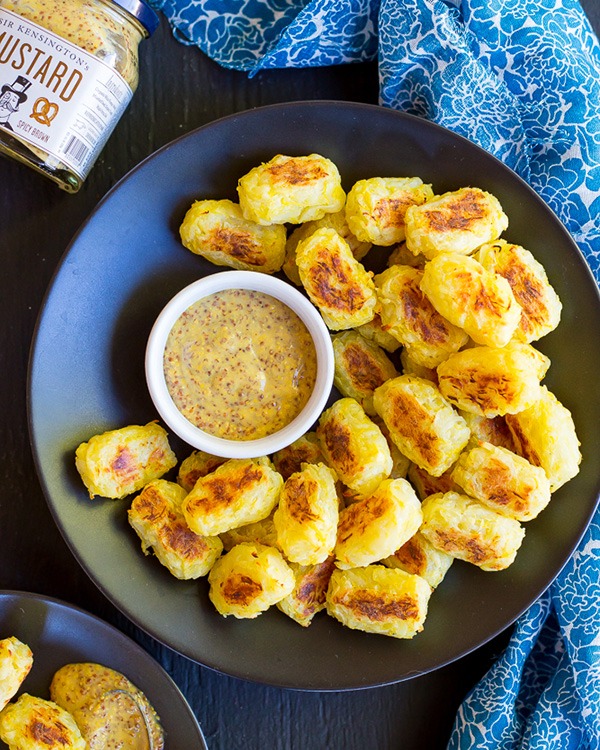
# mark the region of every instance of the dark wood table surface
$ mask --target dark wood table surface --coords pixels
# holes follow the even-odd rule
[[[210,750],[256,749],[323,750],[432,750],[445,748],[457,708],[465,695],[490,666],[507,642],[507,631],[470,655],[432,673],[399,684],[350,692],[324,693],[291,691],[245,682],[204,668],[164,647],[133,625],[104,597],[79,566],[53,522],[37,478],[30,449],[26,405],[26,381],[29,349],[38,311],[55,268],[76,231],[110,187],[148,154],[184,133],[223,116],[254,107],[286,101],[324,99],[377,103],[378,85],[376,64],[347,65],[327,68],[262,72],[251,80],[243,73],[221,68],[195,48],[176,43],[164,18],[160,28],[141,49],[141,79],[138,91],[80,193],[71,196],[18,163],[0,158],[0,315],[2,358],[0,425],[0,588],[33,592],[69,601],[117,626],[155,656],[179,686],[199,720]],[[600,3],[596,0],[581,0],[597,33],[600,29]]]

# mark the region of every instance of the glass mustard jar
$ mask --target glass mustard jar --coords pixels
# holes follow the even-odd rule
[[[131,99],[138,83],[138,44],[153,33],[158,25],[157,14],[142,0],[0,0],[0,152],[18,160],[50,178],[66,191],[73,193],[79,189]]]

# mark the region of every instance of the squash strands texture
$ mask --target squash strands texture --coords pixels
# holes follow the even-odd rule
[[[48,747],[47,739],[52,738],[52,746],[64,750],[87,750],[88,746],[82,735],[78,726],[71,714],[54,702],[23,693],[17,701],[6,706],[0,714],[0,739],[13,750],[43,750]]]
[[[10,636],[0,640],[0,712],[17,692],[21,684],[30,671],[33,664],[33,655],[31,649],[14,636]]]
[[[240,205],[245,218],[261,225],[268,225],[289,223],[296,224],[321,219],[326,213],[336,213],[344,207],[346,196],[342,188],[339,171],[333,162],[317,154],[307,156],[293,157],[278,155],[268,162],[256,167],[238,181],[238,193]]]

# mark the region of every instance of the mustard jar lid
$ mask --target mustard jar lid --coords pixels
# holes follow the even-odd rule
[[[152,8],[142,0],[111,0],[137,19],[147,31],[149,36],[153,34],[159,24],[159,18]]]

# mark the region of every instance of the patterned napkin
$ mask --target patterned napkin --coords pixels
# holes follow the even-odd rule
[[[221,65],[254,73],[267,68],[318,66],[379,59],[381,104],[430,119],[472,140],[497,156],[527,181],[556,212],[580,246],[596,278],[600,281],[600,46],[577,0],[150,0],[156,9],[164,11],[180,41],[196,45]],[[460,707],[448,750],[538,750],[600,750],[600,517],[598,513],[574,555],[548,591],[519,619],[506,651]]]

